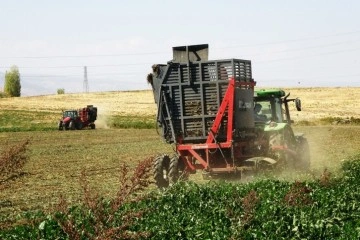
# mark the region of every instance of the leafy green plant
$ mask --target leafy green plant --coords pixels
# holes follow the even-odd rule
[[[360,175],[360,153],[349,158],[348,160],[343,162],[342,165],[342,169],[344,173],[344,180],[353,184],[357,184],[359,183]]]

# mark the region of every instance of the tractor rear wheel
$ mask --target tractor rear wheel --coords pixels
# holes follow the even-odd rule
[[[154,160],[153,167],[153,174],[155,181],[156,185],[160,188],[165,188],[169,186],[169,179],[170,163],[170,159],[168,155],[164,154],[164,155],[157,156]]]
[[[270,143],[271,147],[272,145],[276,147],[275,149],[271,151],[270,157],[276,160],[277,169],[281,171],[286,170],[291,170],[295,169],[295,161],[296,156],[294,155],[294,151],[287,151],[287,146],[291,146],[291,143],[287,142],[284,142],[283,138],[285,138],[282,132],[274,132],[274,133],[270,135]]]
[[[77,122],[76,127],[77,130],[81,130],[83,127],[83,126],[82,122]]]
[[[69,126],[70,131],[71,130],[75,130],[75,122],[74,121],[70,121]]]

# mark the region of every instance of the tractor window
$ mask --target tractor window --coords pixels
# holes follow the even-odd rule
[[[275,118],[274,120],[279,123],[283,122],[283,118],[282,103],[281,99],[277,98],[275,98],[274,101],[274,105],[275,109],[274,113]]]
[[[270,102],[266,101],[256,101],[254,107],[254,120],[257,122],[266,122],[271,119],[271,106]]]
[[[76,118],[78,117],[77,111],[65,111],[63,116],[65,117]]]
[[[254,114],[255,121],[259,121],[260,120],[267,121],[271,120],[277,122],[283,122],[283,118],[281,100],[280,98],[272,98],[270,99],[266,99],[258,100],[260,99],[255,100],[254,111],[255,116]]]

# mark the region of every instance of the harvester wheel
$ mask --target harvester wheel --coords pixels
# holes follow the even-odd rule
[[[91,129],[95,129],[96,128],[95,124],[91,124],[90,127]]]
[[[175,155],[174,157],[170,159],[169,170],[168,179],[169,177],[169,183],[170,185],[175,183],[180,180],[187,180],[188,176],[188,172],[186,170],[185,172],[185,167],[183,161],[180,161],[179,156]]]
[[[169,156],[164,154],[159,156],[154,159],[153,170],[154,177],[156,184],[159,188],[165,188],[169,186],[169,172],[170,160]]]
[[[169,180],[169,184],[171,185],[177,182],[180,174],[179,175],[179,170],[178,166],[179,158],[176,156],[174,156],[174,157],[170,159],[169,170],[168,178]]]

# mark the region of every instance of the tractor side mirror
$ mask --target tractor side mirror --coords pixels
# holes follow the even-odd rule
[[[301,111],[301,100],[298,98],[295,99],[295,104],[297,111]]]

